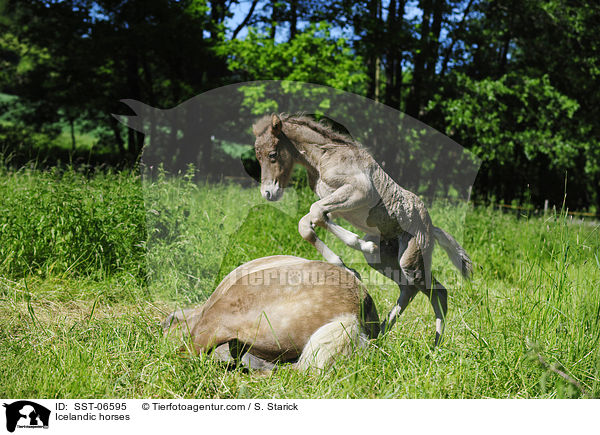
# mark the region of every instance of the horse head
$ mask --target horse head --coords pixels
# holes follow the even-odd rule
[[[289,140],[282,131],[282,122],[278,115],[273,114],[269,121],[268,117],[264,117],[253,126],[253,132],[256,137],[255,146],[256,157],[261,167],[261,193],[264,198],[270,201],[277,201],[283,196],[284,188],[288,186],[295,160],[293,156],[293,148]]]

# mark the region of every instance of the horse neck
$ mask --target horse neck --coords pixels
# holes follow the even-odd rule
[[[308,171],[318,172],[319,162],[325,151],[320,147],[328,142],[327,138],[306,126],[300,125],[283,123],[283,131],[294,149],[295,158],[296,162],[306,167]]]

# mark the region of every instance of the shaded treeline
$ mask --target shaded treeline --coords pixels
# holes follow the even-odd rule
[[[35,0],[0,1],[0,92],[20,97],[0,100],[6,113],[1,116],[0,144],[3,152],[29,156],[60,132],[69,139],[71,149],[93,163],[102,159],[132,165],[142,148],[143,136],[120,125],[111,113],[131,114],[118,100],[129,97],[155,107],[170,108],[206,90],[241,81],[272,79],[319,83],[363,95],[402,111],[438,129],[479,156],[483,162],[474,190],[481,199],[491,196],[507,201],[562,204],[566,185],[567,205],[573,208],[600,207],[600,146],[600,93],[596,90],[600,68],[600,7],[595,2],[556,0],[449,0],[279,1],[71,0],[59,2]],[[197,151],[209,169],[216,148],[210,137],[199,137]],[[381,161],[395,161],[402,143],[377,144]],[[76,132],[90,132],[95,138],[93,149],[80,151]],[[255,96],[255,112],[273,110]],[[317,108],[327,113],[327,106]]]

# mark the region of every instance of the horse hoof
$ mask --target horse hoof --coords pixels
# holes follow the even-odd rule
[[[377,251],[377,247],[378,248],[376,244],[370,241],[366,241],[368,242],[363,242],[361,245],[361,249],[363,253],[369,254],[373,254]]]

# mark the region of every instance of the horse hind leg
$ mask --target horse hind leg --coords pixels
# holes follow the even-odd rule
[[[447,300],[447,290],[440,282],[433,278],[432,273],[432,257],[433,251],[432,246],[417,250],[420,255],[420,260],[414,262],[414,283],[428,298],[432,306],[436,320],[435,325],[436,331],[435,335],[434,348],[440,344],[443,335],[445,324],[445,319],[448,311]]]
[[[368,341],[367,337],[363,332],[358,317],[354,314],[347,314],[338,317],[317,329],[309,339],[304,348],[295,366],[299,370],[307,370],[316,369],[321,370],[331,365],[335,360],[338,355],[351,355],[357,347],[362,347],[366,345]]]
[[[382,335],[388,332],[394,325],[397,319],[404,311],[418,292],[418,289],[409,285],[399,284],[401,290],[400,295],[396,303],[390,312],[387,317],[382,323],[380,327],[380,334]]]
[[[435,336],[434,347],[438,346],[441,340],[443,334],[445,318],[447,313],[447,290],[436,280],[432,276],[432,261],[433,245],[423,247],[419,246],[414,236],[409,242],[406,250],[402,255],[399,261],[404,274],[408,280],[408,284],[421,291],[426,294],[433,308],[436,319],[436,332]]]
[[[419,291],[419,290],[426,294],[433,308],[436,319],[436,331],[434,345],[436,348],[441,342],[445,326],[445,321],[448,309],[447,302],[447,290],[437,280],[433,280],[433,288],[429,289],[425,288],[421,288],[411,285],[400,284],[401,294],[395,306],[393,307],[388,316],[381,325],[381,334],[384,334],[392,328],[396,320]]]
[[[448,309],[447,302],[447,296],[448,294],[446,288],[436,280],[433,280],[433,285],[431,289],[422,290],[427,296],[433,308],[436,319],[436,330],[434,347],[437,347],[441,342],[445,326],[445,321]]]
[[[374,240],[377,250],[372,254],[364,254],[366,260],[369,265],[387,277],[393,280],[399,286],[400,292],[398,300],[380,326],[380,336],[391,330],[397,319],[404,311],[418,292],[418,288],[411,284],[406,275],[406,271],[402,267],[402,259],[406,252],[409,245],[406,235],[385,239]]]
[[[434,347],[440,344],[443,334],[447,309],[447,290],[436,280],[432,279],[431,272],[431,250],[428,250],[424,256],[414,237],[406,234],[397,238],[379,241],[378,246],[379,259],[376,255],[364,255],[368,263],[374,268],[396,282],[400,289],[400,295],[396,303],[382,323],[379,334],[384,334],[392,328],[397,319],[401,315],[417,293],[421,291],[427,295],[433,307],[436,318],[436,331]]]

